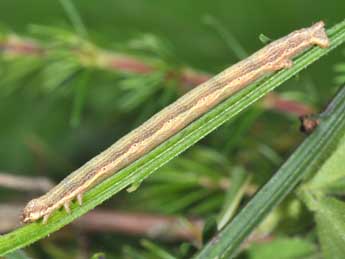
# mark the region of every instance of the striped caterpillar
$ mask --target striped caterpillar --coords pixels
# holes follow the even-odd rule
[[[153,149],[212,108],[244,87],[266,75],[285,68],[289,68],[293,65],[292,58],[314,45],[324,48],[329,47],[329,40],[324,29],[324,23],[320,21],[310,27],[297,30],[269,44],[249,57],[230,67],[201,85],[195,88],[155,115],[139,127],[123,137],[107,149],[70,174],[46,194],[36,199],[31,200],[24,209],[22,219],[24,223],[35,221],[43,217],[44,224],[52,213],[63,206],[67,212],[70,212],[69,203],[76,198],[81,206],[83,193],[110,176],[114,174]]]

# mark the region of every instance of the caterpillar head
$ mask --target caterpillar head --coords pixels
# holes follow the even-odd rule
[[[26,223],[34,222],[44,216],[46,213],[47,206],[44,203],[39,197],[38,199],[34,199],[29,202],[25,207],[22,214],[21,218],[21,222]]]

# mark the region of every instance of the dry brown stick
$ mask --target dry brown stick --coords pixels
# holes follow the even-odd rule
[[[108,51],[97,49],[96,59],[93,52],[88,58],[88,54],[82,51],[78,54],[81,60],[85,60],[81,63],[87,66],[92,65],[102,69],[115,71],[123,73],[146,74],[151,73],[158,69],[155,66],[137,58],[124,54],[115,53]],[[0,52],[18,56],[23,55],[28,55],[43,56],[48,54],[49,50],[45,49],[33,40],[23,39],[13,34],[6,37],[0,41]],[[308,114],[313,113],[314,109],[306,104],[293,100],[287,100],[275,93],[271,93],[264,98],[263,107],[274,110],[294,115],[301,116]],[[178,73],[172,72],[167,75],[167,78],[173,78],[181,82],[184,91],[187,91],[196,86],[206,81],[212,77],[212,75],[194,70],[194,69],[186,67],[180,70]],[[71,49],[72,53],[76,54],[76,49]]]
[[[184,219],[174,216],[167,216],[147,213],[129,212],[122,212],[114,210],[96,209],[81,217],[72,224],[88,232],[94,232],[123,233],[127,235],[140,236],[144,236],[157,239],[170,240],[182,240],[199,243],[201,242],[201,235],[204,222],[200,219]],[[10,204],[6,205],[0,205],[0,233],[8,232],[19,226],[18,220],[22,211],[23,204]]]
[[[42,177],[30,177],[20,176],[12,174],[0,172],[0,187],[12,188],[13,189],[27,191],[34,191],[45,192],[50,190],[54,185],[49,179]]]
[[[202,233],[204,222],[202,219],[183,219],[179,217],[171,216],[166,216],[155,214],[131,212],[123,212],[107,209],[95,209],[72,223],[73,227],[77,227],[84,232],[117,233],[121,233],[126,235],[141,236],[162,240],[179,241],[187,241],[195,243],[197,245],[201,245]],[[19,227],[18,218],[20,216],[23,204],[14,204],[0,205],[0,233],[5,233]],[[254,243],[265,243],[273,240],[274,236],[268,233],[264,234],[255,231],[241,246],[241,251]],[[62,230],[66,233],[67,229]],[[65,239],[66,235],[62,235]]]
[[[98,209],[78,219],[74,224],[85,231],[98,232],[109,232],[122,233],[139,236],[147,236],[152,238],[156,238],[178,240],[185,240],[200,243],[203,221],[198,219],[186,220],[171,216],[166,216],[143,213],[128,213],[109,210],[100,210]],[[29,191],[37,191],[44,192],[52,188],[53,184],[47,179],[42,177],[38,178],[18,176],[2,173],[0,173],[0,186],[15,189]],[[7,232],[19,226],[18,220],[22,211],[23,205],[9,204],[11,205],[0,205],[0,233]]]
[[[17,55],[35,55],[39,56],[44,54],[44,49],[37,43],[33,40],[29,39],[23,39],[13,34],[11,34],[6,37],[0,39],[0,49],[3,53],[7,53]]]
[[[16,228],[20,225],[18,221],[19,218],[21,213],[22,208],[22,204],[0,204],[0,234],[8,232]]]
[[[287,112],[293,115],[298,115],[299,117],[311,114],[316,111],[314,111],[314,109],[309,106],[297,101],[293,100],[289,100],[282,97],[276,93],[273,92],[268,95],[265,98],[262,103],[262,105],[268,109],[270,109],[282,112]]]
[[[196,241],[197,243],[201,243],[201,237],[203,225],[204,225],[203,220],[199,219],[183,219],[178,217],[144,213],[134,213],[122,212],[111,210],[97,209],[78,219],[75,224],[83,228],[84,230],[89,231],[106,232],[106,231],[122,233],[138,236],[146,236],[157,239],[178,240]]]
[[[200,243],[201,239],[201,233],[203,225],[203,221],[198,219],[186,220],[171,216],[166,216],[143,213],[130,213],[99,209],[89,213],[75,221],[75,225],[81,228],[85,231],[98,232],[109,232],[122,233],[139,236],[147,236],[153,238],[180,240],[187,240],[193,242]],[[37,191],[44,192],[52,188],[53,183],[44,177],[39,178],[16,176],[8,174],[0,173],[0,186],[10,188],[28,191]],[[0,205],[0,234],[9,231],[19,226],[18,220],[22,211],[23,205]]]
[[[215,189],[226,191],[231,187],[231,183],[232,184],[230,179],[226,177],[223,177],[217,180],[213,180],[212,178],[206,177],[199,177],[199,179],[198,184],[203,187],[210,190]],[[249,184],[246,186],[245,193],[246,195],[251,196],[257,191],[258,188],[259,187],[253,184]]]

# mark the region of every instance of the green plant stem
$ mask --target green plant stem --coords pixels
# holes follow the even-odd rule
[[[181,153],[221,125],[235,116],[265,95],[302,70],[331,51],[336,47],[345,41],[345,20],[327,31],[332,44],[329,48],[323,49],[316,47],[309,50],[296,59],[292,68],[278,72],[257,83],[251,85],[226,100],[185,128],[180,132],[141,158],[95,187],[85,194],[83,206],[78,206],[74,202],[71,207],[73,213],[67,214],[63,211],[57,211],[49,220],[48,224],[44,225],[40,222],[31,223],[10,233],[0,237],[0,256],[30,244],[44,237],[57,230],[84,214],[115,194],[131,185],[142,181],[157,169],[162,166]]]
[[[341,138],[345,135],[345,88],[344,86],[331,103],[332,111],[326,116],[322,118],[320,124],[315,130],[298,148],[283,165],[278,171],[241,211],[228,226],[210,241],[204,248],[195,258],[201,259],[204,258],[232,258],[242,242],[273,208],[277,206],[284,197],[289,194],[306,175],[316,172],[324,161],[329,157]]]

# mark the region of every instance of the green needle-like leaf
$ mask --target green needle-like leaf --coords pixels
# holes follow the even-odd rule
[[[337,186],[344,181],[345,177],[344,163],[345,151],[345,137],[343,137],[338,148],[334,151],[332,155],[317,173],[306,186],[305,188],[311,191],[327,192],[327,191],[332,189]]]
[[[246,186],[247,188],[250,181],[250,177],[244,173],[246,172],[241,167],[233,169],[232,180],[230,187],[227,192],[225,197],[225,201],[222,210],[219,215],[217,221],[218,229],[221,229],[228,223],[235,213],[245,192]]]
[[[315,172],[319,169],[320,165],[326,161],[330,155],[334,147],[339,144],[345,133],[345,87],[343,87],[331,104],[332,110],[322,114],[320,125],[314,131],[298,148],[278,171],[242,210],[229,225],[224,228],[219,234],[212,239],[196,257],[197,259],[210,258],[232,258],[235,254],[240,244],[265,217],[275,207],[287,196],[305,176]]]

